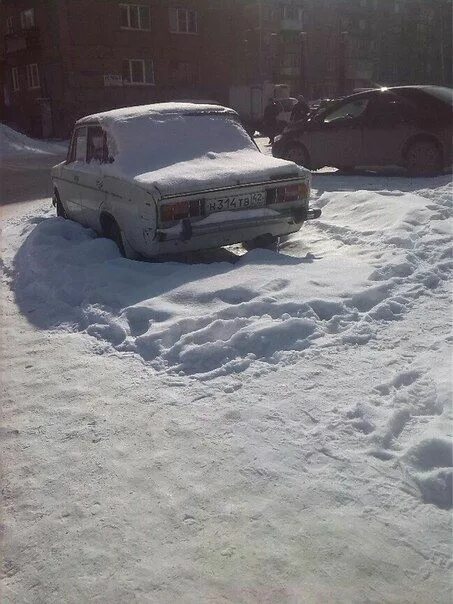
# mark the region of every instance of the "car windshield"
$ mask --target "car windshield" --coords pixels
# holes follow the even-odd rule
[[[216,155],[243,150],[251,150],[258,152],[257,148],[243,128],[236,116],[212,113],[144,115],[128,120],[115,121],[110,129],[117,149],[115,160],[127,173],[136,174],[155,170],[179,163],[203,157],[215,159]]]
[[[347,118],[350,119],[355,118],[361,115],[365,110],[368,104],[369,100],[366,98],[358,98],[344,104],[332,111],[327,113],[324,118],[324,123],[330,123],[334,121]]]

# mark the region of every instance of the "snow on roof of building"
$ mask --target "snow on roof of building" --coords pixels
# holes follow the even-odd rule
[[[220,105],[191,102],[168,102],[166,103],[157,103],[145,105],[126,107],[98,113],[83,117],[76,123],[80,124],[93,121],[101,121],[107,124],[119,121],[127,121],[131,119],[149,116],[158,117],[163,117],[167,115],[188,115],[208,113],[227,114],[237,114],[234,110]]]

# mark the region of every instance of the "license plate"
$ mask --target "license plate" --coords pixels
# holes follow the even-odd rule
[[[226,196],[218,199],[210,200],[206,200],[205,204],[206,212],[211,213],[225,211],[247,209],[261,207],[265,205],[265,192],[258,192],[256,193],[251,193],[244,195],[238,195]]]

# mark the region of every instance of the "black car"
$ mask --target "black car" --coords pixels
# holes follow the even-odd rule
[[[433,86],[404,86],[376,89],[351,95],[308,115],[306,119],[290,124],[280,136],[276,137],[272,150],[274,156],[290,160],[311,169],[316,169],[326,166],[333,166],[343,170],[349,170],[357,166],[383,166],[396,165],[405,167],[411,175],[434,175],[452,164],[452,129],[453,91],[449,88]]]

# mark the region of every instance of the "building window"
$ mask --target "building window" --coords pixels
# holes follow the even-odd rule
[[[281,8],[281,18],[285,20],[289,20],[303,22],[303,8],[291,5],[282,5]]]
[[[6,33],[8,34],[13,33],[14,29],[13,15],[6,18]]]
[[[193,10],[182,8],[170,8],[170,32],[175,33],[196,34],[198,31],[198,23],[197,12]]]
[[[173,82],[174,85],[187,86],[193,86],[199,83],[199,66],[195,63],[180,61],[170,62],[170,71]]]
[[[300,67],[300,54],[292,53],[288,53],[283,56],[282,63],[282,67],[295,69]]]
[[[20,17],[21,27],[23,29],[29,29],[34,27],[35,25],[35,21],[34,10],[32,7],[31,9],[25,10],[20,13]]]
[[[37,64],[29,64],[26,66],[27,72],[27,84],[29,89],[35,89],[40,87],[39,73]]]
[[[11,71],[12,75],[12,88],[14,92],[19,91],[20,89],[20,85],[18,68],[17,67],[13,67]]]
[[[123,81],[125,84],[136,85],[154,85],[154,78],[153,61],[146,61],[142,59],[129,59],[123,61]]]
[[[120,4],[121,29],[148,30],[150,29],[150,6],[144,6],[124,4]]]

